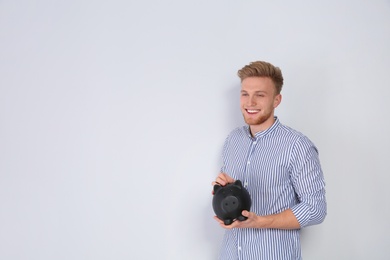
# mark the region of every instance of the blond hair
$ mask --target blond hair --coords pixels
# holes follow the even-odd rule
[[[254,62],[249,63],[251,64],[245,66],[241,69],[238,71],[238,75],[241,80],[241,83],[245,78],[252,77],[267,77],[271,79],[274,83],[276,91],[276,94],[280,94],[283,84],[283,77],[280,68],[276,67],[270,63],[263,61],[256,61]]]

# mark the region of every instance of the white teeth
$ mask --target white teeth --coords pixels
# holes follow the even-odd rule
[[[248,108],[247,112],[250,113],[255,113],[260,111],[258,110],[249,110]]]

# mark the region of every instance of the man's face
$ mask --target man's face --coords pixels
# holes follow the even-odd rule
[[[249,125],[253,134],[257,132],[262,131],[268,128],[273,124],[274,120],[274,109],[280,104],[281,100],[281,94],[276,94],[276,90],[273,82],[270,78],[266,77],[250,77],[243,80],[241,86],[241,93],[240,104],[242,113],[244,117],[245,122]]]

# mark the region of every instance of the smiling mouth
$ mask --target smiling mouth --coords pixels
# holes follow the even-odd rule
[[[247,109],[246,108],[246,112],[249,114],[255,114],[259,112],[261,110]]]

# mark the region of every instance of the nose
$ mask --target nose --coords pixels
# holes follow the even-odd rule
[[[256,105],[256,101],[254,96],[249,96],[248,100],[247,101],[247,105],[250,106],[255,106]]]

